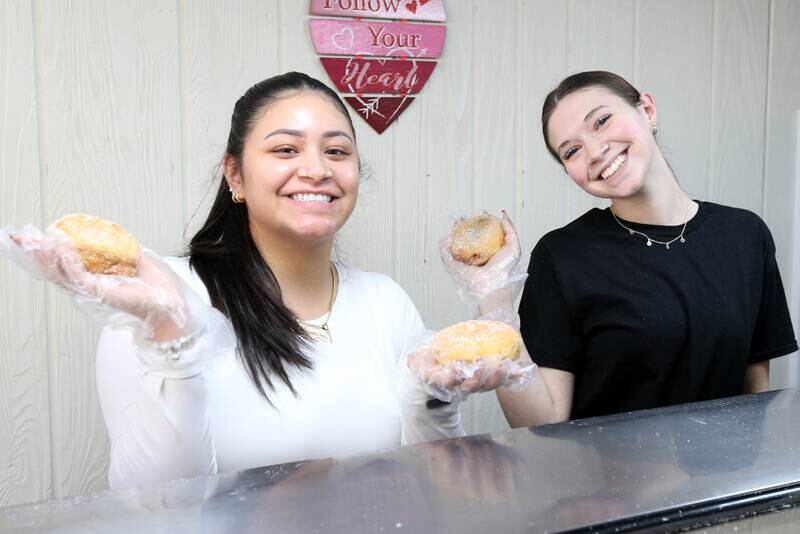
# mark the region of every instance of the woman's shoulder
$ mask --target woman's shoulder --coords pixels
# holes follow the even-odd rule
[[[730,232],[745,232],[750,231],[762,234],[769,234],[768,228],[765,222],[757,213],[745,208],[724,205],[706,201],[698,201],[701,207],[705,212],[705,218],[714,222],[714,226],[721,226],[725,228]]]
[[[162,258],[165,264],[171,268],[174,273],[180,277],[183,282],[184,282],[207,302],[209,301],[208,291],[204,283],[196,271],[191,266],[189,256],[167,256]]]
[[[161,258],[173,271],[185,281],[189,281],[193,278],[199,278],[196,272],[191,268],[190,262],[190,258],[186,256],[166,256]]]
[[[162,259],[175,271],[181,271],[190,272],[190,258],[187,256],[165,256]]]
[[[607,210],[597,208],[593,208],[582,215],[563,226],[549,231],[540,238],[534,249],[534,253],[538,253],[542,254],[563,248],[572,249],[576,249],[576,243],[586,240],[593,240],[597,231],[605,227],[607,221],[603,220],[607,215]]]
[[[355,267],[337,262],[335,265],[340,279],[340,283],[362,294],[370,294],[384,298],[389,297],[402,300],[408,299],[408,295],[400,285],[389,276],[381,273],[361,270]]]
[[[709,215],[720,217],[727,217],[738,218],[744,220],[761,220],[760,216],[747,208],[725,205],[709,201],[701,200],[702,201],[697,201],[704,210],[707,210]]]
[[[341,283],[345,283],[353,285],[369,286],[377,288],[385,288],[402,289],[392,278],[387,275],[382,273],[362,270],[356,267],[342,263],[336,262],[335,264]]]

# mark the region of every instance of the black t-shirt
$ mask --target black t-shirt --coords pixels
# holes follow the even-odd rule
[[[766,224],[753,212],[699,201],[699,210],[686,226],[684,243],[674,242],[668,250],[662,245],[647,246],[643,236],[631,235],[614,220],[609,209],[593,209],[573,222],[542,237],[532,254],[520,307],[522,337],[537,365],[567,371],[576,375],[571,418],[580,418],[743,394],[746,366],[798,350],[776,261],[774,243]],[[626,226],[665,242],[680,234],[682,227],[645,225],[622,221]]]

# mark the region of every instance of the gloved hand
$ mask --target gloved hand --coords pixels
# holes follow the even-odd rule
[[[473,393],[489,391],[504,385],[514,391],[521,391],[534,379],[537,367],[530,360],[525,351],[517,361],[488,357],[473,363],[458,361],[439,365],[432,344],[435,332],[422,332],[412,345],[417,349],[400,359],[400,389],[402,400],[402,413],[403,425],[402,440],[404,444],[461,436],[465,435],[460,416],[460,402]],[[445,403],[434,403],[435,398]]]
[[[535,377],[537,366],[532,361],[525,359],[512,360],[489,357],[482,358],[474,362],[454,361],[443,364],[439,364],[431,344],[433,333],[429,333],[417,350],[408,356],[407,365],[413,376],[418,380],[429,395],[446,402],[463,401],[472,393],[485,392],[504,386],[513,391],[522,391]]]
[[[527,276],[525,272],[518,269],[521,252],[518,236],[507,214],[503,211],[500,221],[505,234],[505,244],[484,266],[472,266],[455,259],[451,252],[453,229],[465,219],[461,218],[454,221],[450,231],[439,243],[440,256],[446,269],[457,285],[457,292],[460,298],[468,307],[472,317],[478,316],[479,304],[487,299],[508,300],[513,303],[518,295]]]
[[[193,332],[196,326],[191,320],[187,299],[200,300],[156,254],[148,250],[144,250],[135,277],[92,274],[86,270],[70,238],[56,229],[48,229],[47,233],[43,233],[36,227],[29,225],[19,231],[9,228],[0,229],[0,250],[29,273],[56,284],[69,294],[76,307],[94,319],[104,324],[131,328],[136,336],[142,339],[149,339],[156,330],[171,333],[167,338],[178,337]]]

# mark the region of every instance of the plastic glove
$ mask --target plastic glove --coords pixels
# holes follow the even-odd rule
[[[425,391],[431,396],[446,402],[463,401],[472,393],[485,392],[504,386],[513,391],[521,391],[534,379],[537,367],[533,362],[520,359],[516,360],[488,357],[473,362],[455,361],[440,365],[431,344],[434,332],[430,332],[418,349],[409,355],[407,364],[412,374],[420,383]]]
[[[403,445],[455,437],[464,436],[465,432],[461,423],[460,402],[456,402],[435,406],[431,404],[432,397],[428,392],[422,380],[409,367],[409,353],[398,360],[399,389],[401,398],[401,407],[402,429],[401,441]],[[419,332],[420,339],[429,337],[429,333],[425,331]],[[414,340],[410,346],[415,346],[419,344],[419,340]]]
[[[484,266],[474,266],[466,264],[454,258],[451,252],[453,229],[465,219],[463,218],[456,219],[447,235],[439,243],[440,256],[446,269],[456,283],[458,296],[468,307],[473,318],[477,316],[480,303],[488,298],[493,298],[495,293],[502,294],[502,300],[515,301],[527,276],[525,272],[520,270],[519,263],[521,252],[518,236],[507,214],[504,210],[500,219],[505,235],[505,244]]]
[[[191,291],[156,254],[148,250],[143,252],[135,277],[100,275],[87,272],[70,238],[53,227],[44,233],[34,226],[27,225],[20,232],[8,227],[0,230],[0,250],[30,274],[56,284],[69,294],[77,308],[99,322],[117,327],[127,327],[133,330],[135,336],[144,339],[151,338],[156,326],[172,333],[174,338],[196,329],[187,312],[187,299],[199,300],[198,296]]]

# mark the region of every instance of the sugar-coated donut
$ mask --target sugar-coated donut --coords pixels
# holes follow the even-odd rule
[[[69,236],[72,240],[83,264],[87,271],[98,274],[125,276],[134,277],[141,254],[141,244],[120,225],[101,218],[84,214],[69,214],[54,222],[54,226]]]
[[[443,364],[457,360],[470,362],[487,357],[496,357],[513,360],[519,358],[522,341],[518,332],[508,324],[499,321],[477,320],[471,320],[458,323],[442,330],[433,338],[432,346],[437,362]]]
[[[453,232],[451,247],[451,252],[454,258],[466,264],[478,266],[486,264],[491,258],[505,243],[505,235],[499,219],[491,214],[483,214],[465,220],[456,226]]]

